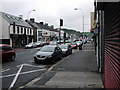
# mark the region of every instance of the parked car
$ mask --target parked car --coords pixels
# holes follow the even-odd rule
[[[37,44],[34,42],[33,42],[29,43],[29,44],[24,47],[26,48],[33,48],[37,47]]]
[[[72,54],[72,47],[70,45],[66,44],[63,44],[58,46],[60,47],[62,51],[62,55],[64,56],[65,55],[66,56],[70,54]]]
[[[75,42],[71,42],[70,44],[73,49],[77,49],[77,44]]]
[[[55,61],[62,58],[62,51],[58,46],[54,45],[45,45],[47,46],[43,46],[34,56],[34,61],[35,63],[39,62],[43,63],[50,62],[55,63]]]
[[[59,44],[55,41],[50,41],[49,45],[56,45]]]
[[[75,42],[77,43],[77,47],[79,47],[79,50],[82,50],[83,43],[84,42],[80,41]]]
[[[78,47],[84,43],[81,41],[76,41],[76,43]]]
[[[84,39],[82,40],[83,44],[86,44],[88,42]]]
[[[43,46],[44,45],[42,41],[38,41],[36,42],[37,46]]]
[[[13,48],[9,45],[4,44],[0,44],[0,58],[2,58],[2,61],[10,60],[14,61],[16,56],[16,54]]]

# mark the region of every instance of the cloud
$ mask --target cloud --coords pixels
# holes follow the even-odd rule
[[[90,25],[90,12],[92,12],[94,8],[94,0],[34,0],[36,1],[30,0],[1,0],[2,4],[2,8],[1,11],[11,14],[16,16],[23,15],[24,19],[27,19],[28,13],[31,10],[35,9],[35,12],[31,12],[29,15],[29,18],[33,17],[38,22],[42,21],[46,22],[50,25],[54,25],[55,27],[59,27],[59,20],[61,17],[64,21],[64,25],[63,27],[79,30],[83,31],[82,30],[83,24],[83,15],[81,11],[79,10],[75,11],[74,8],[79,8],[83,9],[84,13],[84,21],[86,25],[85,26],[86,31],[88,31],[90,28],[91,27],[87,25]]]

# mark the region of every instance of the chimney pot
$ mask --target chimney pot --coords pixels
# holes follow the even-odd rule
[[[41,22],[39,23],[42,25],[45,23]]]
[[[22,19],[23,19],[23,15],[19,15],[19,18]]]
[[[34,18],[30,18],[30,21],[34,22],[36,20]]]

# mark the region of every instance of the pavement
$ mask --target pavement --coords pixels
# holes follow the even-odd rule
[[[19,88],[99,88],[103,89],[104,88],[103,83],[101,78],[101,74],[97,72],[97,62],[95,54],[94,47],[93,43],[88,43],[83,46],[83,50],[73,50],[76,52],[71,55],[60,61],[48,69],[47,72],[44,73],[38,77],[26,84],[25,86]]]

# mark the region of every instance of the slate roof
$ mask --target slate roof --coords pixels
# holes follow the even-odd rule
[[[21,18],[16,16],[12,15],[9,14],[4,12],[0,12],[0,14],[6,21],[12,25],[14,21],[17,26],[22,26],[32,28],[30,25]]]
[[[50,26],[43,25],[39,23],[30,21],[31,20],[26,20],[30,25],[36,28],[41,29],[46,29],[50,31],[54,31],[58,32],[58,31]]]

